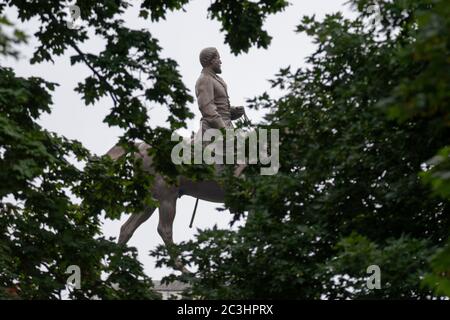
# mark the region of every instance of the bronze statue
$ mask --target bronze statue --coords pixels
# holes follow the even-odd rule
[[[147,152],[149,145],[141,142],[138,146],[139,152],[135,155],[143,160],[143,170],[155,175],[155,181],[151,190],[153,197],[159,201],[159,217],[158,232],[166,245],[173,244],[173,223],[176,212],[176,201],[180,196],[185,195],[212,202],[224,203],[224,192],[221,186],[215,181],[192,181],[181,175],[178,179],[178,185],[170,185],[152,168],[152,161]],[[203,69],[196,85],[196,93],[200,110],[202,114],[201,125],[201,133],[210,128],[220,129],[232,127],[231,120],[237,119],[244,114],[244,107],[230,107],[226,84],[217,74],[221,72],[221,63],[218,51],[214,48],[206,48],[200,52],[200,61]],[[131,215],[121,228],[118,243],[123,244],[129,241],[135,230],[151,216],[156,208],[148,207],[142,212]],[[106,153],[114,160],[117,159],[124,154],[124,150],[119,146],[115,146]],[[184,272],[188,272],[181,263],[177,261],[177,268]],[[240,174],[245,166],[237,167],[236,175]]]
[[[244,113],[244,109],[242,106],[238,107],[231,107],[227,90],[227,86],[223,79],[217,75],[221,73],[221,62],[219,52],[213,46],[202,50],[200,54],[200,62],[203,68],[195,86],[195,91],[200,111],[202,112],[201,127],[202,133],[211,128],[217,129],[232,128],[231,120],[235,120],[241,117]]]

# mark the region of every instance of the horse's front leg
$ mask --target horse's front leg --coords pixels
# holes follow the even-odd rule
[[[165,196],[159,200],[160,204],[159,209],[159,217],[158,232],[163,240],[167,247],[174,245],[173,236],[173,224],[176,213],[176,204],[178,192]],[[175,261],[175,265],[178,270],[184,273],[190,273],[181,262],[179,257],[172,257]]]

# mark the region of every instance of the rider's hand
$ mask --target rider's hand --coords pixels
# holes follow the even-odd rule
[[[238,106],[236,107],[235,107],[237,112],[239,116],[239,117],[243,115],[244,113],[244,107],[242,106]]]

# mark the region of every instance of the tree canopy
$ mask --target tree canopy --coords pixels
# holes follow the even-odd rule
[[[356,0],[350,2],[358,15],[355,19],[345,18],[339,13],[328,15],[320,22],[314,17],[303,17],[296,30],[311,36],[318,49],[307,59],[308,67],[296,70],[282,68],[271,84],[286,92],[280,99],[273,99],[266,93],[249,101],[250,107],[267,109],[268,113],[262,126],[280,129],[280,171],[274,176],[260,176],[256,167],[248,168],[245,179],[228,179],[227,184],[227,205],[234,209],[236,219],[245,215],[247,224],[237,231],[211,229],[201,232],[196,239],[182,244],[181,249],[186,263],[197,267],[194,277],[185,279],[194,283],[191,293],[195,296],[211,298],[343,299],[374,298],[417,299],[445,296],[450,294],[448,240],[450,223],[449,208],[449,105],[449,4],[445,1],[375,1]],[[367,268],[373,265],[379,266],[381,273],[381,289],[369,289]],[[170,264],[162,247],[153,253],[163,263]]]
[[[280,129],[280,171],[274,176],[261,176],[257,165],[248,167],[243,178],[236,179],[231,173],[222,178],[227,191],[226,207],[232,209],[235,220],[245,218],[247,223],[236,231],[212,229],[200,231],[196,238],[177,247],[185,263],[198,268],[195,273],[177,278],[191,283],[191,296],[209,298],[289,298],[293,299],[422,298],[450,296],[449,197],[450,193],[449,134],[450,69],[449,44],[450,5],[445,0],[351,0],[351,4],[358,16],[346,19],[341,13],[330,14],[320,21],[313,17],[302,17],[296,30],[311,36],[318,49],[307,59],[308,67],[296,70],[284,66],[270,83],[285,93],[277,100],[264,93],[248,101],[248,107],[267,110],[267,115],[259,127]],[[0,4],[0,56],[19,57],[17,45],[26,41],[27,36],[13,25],[5,15],[6,7],[14,7],[23,23],[39,17],[41,27],[34,36],[40,41],[30,62],[51,61],[71,48],[77,53],[69,58],[72,64],[85,64],[92,73],[75,87],[85,105],[95,104],[101,97],[110,97],[111,109],[104,122],[125,130],[119,141],[128,155],[115,162],[108,158],[95,156],[80,143],[48,131],[37,124],[40,114],[52,112],[52,92],[57,85],[36,77],[20,78],[12,69],[0,65],[0,200],[0,298],[58,299],[66,288],[69,298],[136,299],[159,298],[136,258],[136,250],[103,238],[99,217],[118,218],[123,213],[132,213],[155,201],[148,192],[153,177],[141,171],[132,155],[136,139],[151,144],[158,170],[171,178],[187,168],[169,163],[171,131],[185,126],[185,120],[194,116],[185,105],[193,100],[182,81],[175,60],[160,57],[161,47],[149,31],[129,29],[122,23],[123,13],[132,3],[120,0],[77,2],[84,25],[78,30],[68,29],[65,3],[7,0]],[[272,38],[263,28],[264,18],[285,9],[288,3],[282,0],[238,1],[214,0],[208,9],[209,18],[220,21],[227,45],[235,55],[245,53],[253,46],[267,49]],[[182,10],[187,0],[155,1],[139,1],[139,17],[153,21],[164,19],[168,11]],[[146,103],[156,103],[168,108],[170,129],[150,126]],[[80,45],[87,40],[89,29],[106,41],[103,50],[96,54],[82,51]],[[75,264],[80,267],[83,281],[80,289],[67,288],[67,267]],[[368,289],[366,267],[377,264],[381,271],[381,289]],[[151,254],[159,258],[159,265],[174,265],[167,251],[172,248],[160,247]]]
[[[156,165],[169,175],[176,174],[163,155],[171,155],[166,143],[170,138],[170,129],[149,126],[146,103],[153,102],[168,108],[170,112],[169,120],[172,130],[185,126],[184,120],[194,116],[185,105],[193,100],[181,79],[175,60],[160,58],[161,47],[148,30],[134,30],[124,26],[123,13],[133,4],[128,1],[77,1],[84,25],[75,30],[68,27],[69,16],[63,1],[38,2],[9,0],[0,3],[0,56],[20,57],[17,45],[27,41],[27,36],[13,25],[6,15],[8,6],[15,9],[22,24],[37,17],[40,22],[39,30],[34,34],[39,43],[32,56],[31,63],[53,61],[54,57],[67,54],[69,47],[77,53],[69,58],[72,64],[84,63],[92,72],[75,88],[86,105],[94,104],[102,97],[109,96],[111,100],[110,112],[104,120],[109,125],[125,129],[119,143],[128,150],[127,156],[114,163],[109,158],[95,156],[80,143],[47,131],[35,122],[41,114],[52,112],[52,92],[57,84],[35,77],[25,79],[17,76],[11,68],[0,66],[0,165],[1,169],[0,246],[0,294],[2,298],[45,299],[60,298],[65,289],[69,298],[121,298],[146,299],[159,297],[152,289],[152,282],[143,272],[135,248],[119,246],[113,240],[102,237],[100,217],[104,212],[107,218],[119,218],[121,213],[137,211],[153,200],[147,192],[153,177],[143,173],[132,155],[135,140],[140,139],[154,145]],[[221,21],[226,39],[235,54],[247,51],[253,45],[266,48],[272,39],[262,27],[266,16],[284,9],[288,2],[277,0],[257,3],[246,1],[214,1],[208,10],[211,18]],[[164,19],[167,12],[181,9],[188,1],[152,1],[139,2],[139,17],[153,21]],[[88,31],[92,31],[107,43],[99,54],[81,51],[80,45],[88,39]],[[82,285],[77,291],[67,285],[67,268],[72,265],[80,266]],[[74,164],[75,158],[82,168]]]

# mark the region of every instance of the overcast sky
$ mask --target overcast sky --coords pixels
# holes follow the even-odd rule
[[[222,63],[222,78],[227,82],[231,105],[245,105],[246,100],[262,93],[270,88],[267,79],[272,79],[279,69],[289,65],[295,68],[305,66],[304,60],[314,49],[311,39],[304,34],[296,34],[294,30],[303,15],[315,15],[319,19],[330,13],[341,11],[347,16],[352,15],[344,0],[317,0],[311,1],[291,0],[291,5],[283,12],[268,18],[264,27],[274,39],[267,50],[253,48],[246,54],[235,57],[224,43],[224,34],[220,33],[220,23],[207,19],[207,11],[210,1],[196,0],[185,6],[186,12],[180,11],[168,14],[166,20],[155,24],[137,18],[137,7],[128,10],[124,19],[128,27],[148,29],[159,41],[162,48],[162,56],[172,58],[178,62],[179,70],[185,84],[194,96],[194,87],[201,70],[198,55],[202,48],[213,46],[220,51]],[[43,116],[39,121],[42,126],[68,138],[80,141],[95,154],[104,154],[116,143],[121,132],[118,128],[111,128],[102,122],[112,104],[107,97],[92,106],[86,107],[78,94],[73,91],[76,84],[91,73],[84,65],[70,66],[70,57],[74,52],[69,50],[62,56],[55,59],[55,64],[43,63],[39,65],[31,65],[27,62],[37,42],[32,38],[27,46],[22,47],[23,58],[19,61],[7,60],[5,64],[13,67],[19,76],[39,76],[49,81],[59,83],[53,97],[54,104],[52,114]],[[143,263],[146,274],[156,280],[172,272],[168,269],[155,268],[155,262],[147,253],[163,242],[156,231],[158,220],[158,214],[156,210],[152,217],[138,229],[128,244],[137,248],[139,253],[139,260]],[[195,224],[195,228],[210,228],[216,224],[219,228],[229,228],[228,224],[231,219],[229,212],[215,210],[223,205],[199,200]],[[195,202],[194,198],[185,196],[178,200],[177,213],[174,224],[174,240],[177,242],[192,239],[197,230],[188,228]],[[152,125],[166,126],[167,113],[164,108],[156,107],[149,110]],[[189,136],[191,131],[198,131],[199,125],[200,113],[195,100],[190,106],[196,117],[187,122],[188,129],[180,132],[185,136]],[[104,221],[104,232],[106,236],[118,237],[120,226],[128,217],[124,215],[120,221]],[[105,43],[95,36],[81,46],[84,52],[99,52]],[[39,21],[17,25],[31,35],[38,29]],[[256,123],[262,116],[260,111],[248,111],[249,118]],[[7,16],[14,20],[15,11],[7,10]]]

